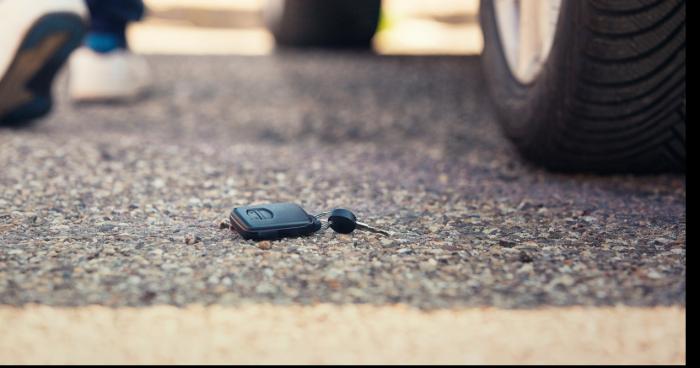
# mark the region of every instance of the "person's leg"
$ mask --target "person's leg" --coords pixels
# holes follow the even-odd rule
[[[141,19],[144,12],[144,6],[142,0],[86,0],[91,16],[89,31],[85,39],[84,46],[71,57],[69,79],[69,94],[72,99],[78,101],[130,100],[140,96],[150,82],[148,66],[142,58],[129,51],[125,32],[128,24]]]
[[[81,44],[85,28],[85,19],[87,11],[82,0],[0,0],[0,126],[20,126],[46,114],[50,111],[52,104],[51,88],[54,77],[72,51]]]
[[[140,20],[144,12],[144,6],[142,0],[86,0],[90,13],[90,23],[89,32],[84,43],[91,49],[98,52],[108,52],[118,48],[127,49],[127,42],[125,34],[127,23]]]

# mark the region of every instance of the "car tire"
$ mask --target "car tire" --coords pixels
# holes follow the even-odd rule
[[[381,0],[268,0],[264,12],[265,23],[275,38],[278,45],[297,47],[349,47],[366,48],[370,47],[372,38],[377,28],[379,20]]]
[[[686,153],[685,0],[562,0],[551,47],[538,74],[526,84],[517,78],[509,65],[497,22],[495,0],[481,0],[480,19],[484,36],[483,69],[497,115],[506,134],[526,158],[557,171],[623,172],[642,173],[673,171],[685,171]]]

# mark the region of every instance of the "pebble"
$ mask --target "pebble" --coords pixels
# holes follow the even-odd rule
[[[184,240],[185,244],[190,245],[198,243],[200,243],[202,240],[199,236],[193,233],[188,233],[184,236]]]
[[[532,262],[533,260],[533,258],[529,253],[525,252],[520,252],[519,257],[519,261],[522,262]]]
[[[518,267],[517,273],[532,273],[534,269],[532,263],[524,263],[519,269]]]
[[[99,225],[98,230],[101,232],[109,232],[115,229],[116,227],[116,225],[110,224],[101,224],[103,225]]]

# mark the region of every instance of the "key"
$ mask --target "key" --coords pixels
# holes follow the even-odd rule
[[[391,236],[392,234],[385,230],[377,228],[362,222],[358,222],[355,215],[349,210],[340,208],[336,208],[331,213],[328,220],[330,223],[330,227],[336,232],[344,234],[348,234],[357,229],[371,232],[387,236]]]
[[[272,240],[287,237],[292,237],[308,235],[321,229],[322,224],[319,219],[308,214],[303,208],[296,204],[292,203],[272,203],[274,204],[257,205],[233,208],[230,217],[231,228],[242,235],[244,239],[263,240]]]

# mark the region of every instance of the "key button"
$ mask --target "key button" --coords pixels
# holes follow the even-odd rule
[[[247,210],[246,214],[252,219],[257,220],[265,220],[272,219],[274,214],[270,211],[266,209],[262,208],[253,208],[255,209],[251,209]]]

